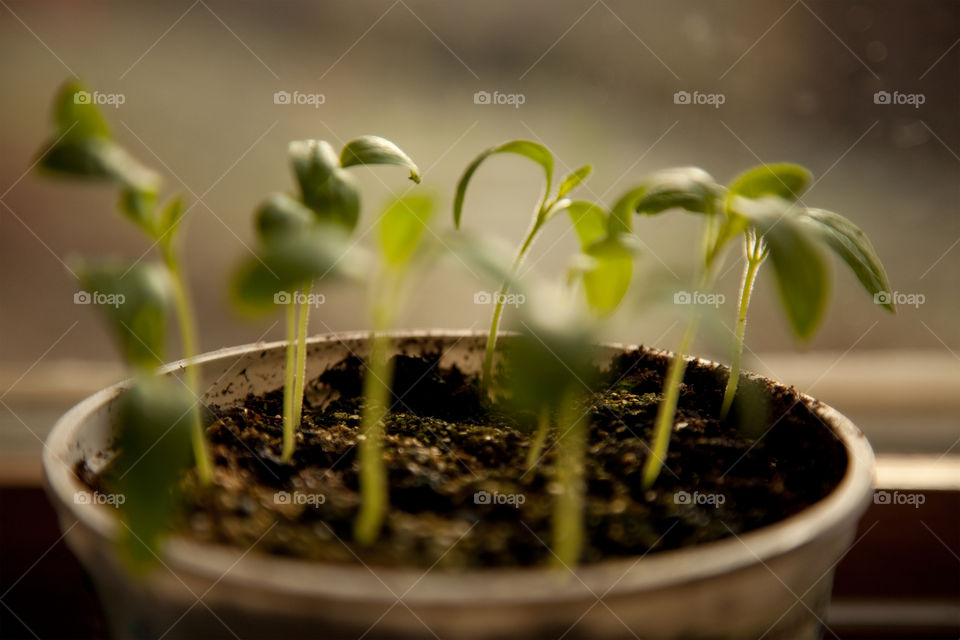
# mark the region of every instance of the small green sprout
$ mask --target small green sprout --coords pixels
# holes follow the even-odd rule
[[[747,314],[752,289],[760,266],[769,252],[773,264],[783,305],[795,334],[801,338],[809,338],[820,323],[826,305],[827,291],[826,269],[815,247],[824,246],[838,255],[850,268],[868,294],[875,296],[890,289],[886,273],[869,239],[854,223],[839,214],[819,209],[806,208],[796,202],[809,185],[812,177],[807,170],[796,165],[782,163],[755,167],[738,176],[728,189],[726,207],[731,221],[728,226],[734,229],[744,226],[745,269],[741,288],[736,331],[736,343],[721,409],[721,416],[726,418],[733,403],[738,385]],[[891,301],[882,304],[890,312],[896,311]]]
[[[514,140],[489,148],[476,157],[463,173],[457,185],[453,211],[455,227],[460,227],[466,190],[471,179],[478,168],[488,157],[496,154],[509,153],[521,155],[535,162],[543,169],[545,176],[545,188],[527,231],[514,257],[511,274],[517,273],[536,237],[546,223],[562,211],[566,202],[564,198],[590,174],[592,168],[587,164],[573,172],[561,182],[555,195],[551,198],[554,163],[554,156],[545,146],[530,141]],[[497,294],[489,332],[481,375],[481,388],[489,393],[492,383],[492,370],[497,338],[505,297],[509,289],[509,282],[503,280]]]
[[[97,292],[112,304],[98,304],[113,330],[125,360],[134,373],[132,385],[120,393],[114,418],[114,449],[116,453],[109,473],[113,487],[122,498],[115,500],[123,526],[118,539],[121,555],[134,571],[143,571],[155,563],[160,543],[178,507],[178,488],[181,475],[189,466],[194,429],[192,423],[198,401],[186,383],[176,378],[154,375],[156,367],[164,362],[166,335],[174,295],[168,270],[156,264],[144,262],[133,264],[107,262],[78,264],[75,268],[81,283],[88,290]]]
[[[535,450],[538,457],[548,430],[555,431],[557,459],[553,469],[553,479],[559,488],[553,506],[552,527],[554,564],[561,567],[573,567],[579,562],[585,537],[583,515],[585,500],[584,459],[590,422],[587,402],[595,382],[594,352],[595,336],[592,323],[579,316],[560,300],[552,304],[531,305],[532,310],[522,314],[518,336],[507,352],[513,401],[537,415],[537,426],[531,451]]]
[[[361,506],[354,524],[354,537],[359,544],[366,545],[372,544],[379,534],[388,506],[388,482],[383,456],[384,421],[390,409],[393,372],[388,365],[389,338],[387,333],[393,325],[406,279],[417,255],[434,208],[432,200],[422,196],[407,196],[392,202],[381,218],[378,231],[380,266],[373,284],[373,332],[363,388],[364,406],[361,422],[361,435],[359,447]]]
[[[838,214],[804,207],[797,202],[812,180],[810,172],[797,165],[782,163],[755,167],[738,176],[728,188],[723,188],[707,173],[697,168],[670,169],[653,175],[634,191],[630,208],[641,214],[655,214],[675,208],[706,215],[700,267],[699,289],[712,289],[719,255],[729,241],[740,234],[744,234],[746,263],[738,310],[735,353],[720,412],[725,417],[732,406],[738,384],[747,311],[757,272],[768,255],[773,263],[781,302],[795,334],[802,339],[810,337],[822,319],[828,295],[827,269],[819,250],[819,245],[825,245],[839,255],[850,267],[868,292],[874,294],[889,290],[886,275],[869,241],[859,228]],[[675,357],[670,364],[664,386],[664,398],[659,407],[654,427],[654,444],[642,470],[645,488],[652,486],[659,474],[666,456],[685,365],[685,359],[696,331],[699,314],[694,310]]]
[[[264,302],[284,305],[287,343],[283,408],[283,441],[281,457],[283,462],[291,462],[295,447],[295,434],[301,423],[306,371],[306,340],[313,282],[328,275],[357,273],[356,265],[344,263],[349,234],[354,230],[359,220],[360,200],[359,187],[346,168],[357,165],[387,164],[407,167],[412,181],[420,183],[419,170],[410,158],[392,142],[376,136],[364,136],[347,142],[338,156],[330,144],[321,140],[302,140],[289,143],[289,154],[299,189],[298,198],[282,193],[274,193],[256,210],[255,221],[257,233],[264,250],[261,255],[243,265],[235,282],[234,291],[243,306],[261,307]]]
[[[183,207],[179,198],[174,198],[161,207],[158,202],[159,176],[139,163],[114,141],[109,128],[96,105],[82,99],[85,89],[78,82],[68,82],[59,90],[54,103],[55,136],[40,157],[39,166],[44,171],[88,180],[109,182],[120,187],[120,209],[158,248],[169,273],[179,327],[183,358],[188,361],[196,355],[198,350],[196,326],[192,304],[176,243],[183,215]],[[212,472],[204,441],[199,412],[193,407],[190,418],[193,448],[199,476],[204,484],[211,480]],[[189,365],[184,368],[187,385],[196,398],[200,397],[199,381],[195,366]]]

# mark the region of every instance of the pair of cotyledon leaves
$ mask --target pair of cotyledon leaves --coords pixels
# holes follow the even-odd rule
[[[359,190],[354,179],[345,169],[357,165],[389,164],[408,167],[411,181],[420,182],[420,173],[415,163],[392,142],[376,136],[364,136],[347,142],[338,156],[328,142],[316,140],[295,141],[290,144],[289,153],[299,188],[299,198],[283,193],[272,194],[257,210],[255,218],[256,230],[264,250],[243,265],[234,284],[234,296],[245,307],[255,309],[270,306],[276,292],[297,290],[312,281],[330,274],[360,279],[367,273],[370,257],[358,248],[350,248],[349,237],[359,219],[360,201]],[[432,202],[427,198],[414,195],[396,199],[381,217],[379,224],[379,251],[382,261],[389,267],[400,267],[408,261],[419,243],[432,211]]]
[[[554,207],[539,212],[543,222],[564,210],[568,211],[580,241],[582,254],[590,258],[581,269],[585,293],[591,307],[606,314],[616,309],[625,294],[631,280],[633,245],[628,239],[631,213],[654,215],[670,209],[683,209],[695,213],[723,216],[718,232],[705,257],[708,266],[730,240],[751,228],[762,234],[768,247],[783,307],[794,331],[801,339],[811,336],[822,319],[829,292],[828,272],[819,247],[828,247],[847,264],[869,295],[890,291],[886,273],[869,239],[853,222],[834,212],[801,206],[797,201],[813,179],[809,171],[795,164],[781,163],[757,166],[738,176],[726,190],[703,170],[692,166],[657,171],[636,188],[623,195],[609,212],[592,202],[559,202],[590,173],[589,166],[579,169],[562,181]],[[454,207],[454,224],[460,224],[466,187],[475,170],[487,157],[499,153],[513,153],[527,157],[544,168],[547,194],[550,190],[553,176],[553,156],[544,146],[528,141],[512,141],[484,151],[464,172],[457,189]],[[894,312],[892,303],[883,303],[884,307]]]
[[[582,182],[593,171],[589,164],[579,168],[562,180],[553,199],[549,198],[553,186],[554,156],[545,146],[530,141],[516,140],[489,148],[474,159],[463,173],[457,186],[453,211],[455,227],[460,226],[467,187],[478,167],[490,156],[507,153],[521,155],[540,165],[545,175],[545,188],[542,203],[536,214],[534,233],[547,222],[564,211],[568,212],[580,242],[581,254],[575,265],[575,273],[581,275],[588,306],[603,314],[610,313],[619,305],[629,286],[632,275],[634,246],[629,237],[630,225],[629,216],[618,215],[616,208],[610,213],[594,203],[567,200],[566,196]],[[511,279],[516,275],[507,273],[505,279]]]
[[[107,123],[83,86],[76,82],[67,82],[57,93],[54,105],[54,137],[40,157],[38,165],[43,170],[60,175],[115,184],[121,189],[120,210],[152,239],[163,245],[171,242],[182,217],[183,209],[179,198],[162,207],[157,207],[157,193],[160,182],[159,176],[144,166],[115,142]],[[126,361],[136,369],[149,370],[163,362],[170,305],[172,297],[168,275],[160,265],[139,262],[133,265],[112,260],[101,262],[75,261],[75,270],[92,303],[96,303],[106,315]]]
[[[798,201],[813,179],[808,170],[787,162],[754,167],[741,174],[725,189],[703,170],[691,167],[668,170],[652,175],[638,191],[632,208],[639,214],[657,214],[674,207],[697,213],[724,216],[705,258],[708,266],[730,240],[751,228],[761,234],[766,243],[775,274],[781,302],[795,334],[801,338],[809,338],[822,320],[828,298],[829,276],[820,247],[829,248],[846,263],[870,296],[890,290],[886,273],[869,239],[854,223],[837,213],[803,206]],[[882,305],[890,311],[896,310],[890,303]]]

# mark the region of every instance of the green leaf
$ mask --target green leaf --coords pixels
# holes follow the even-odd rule
[[[274,297],[283,293],[291,294],[314,280],[329,277],[341,277],[361,279],[367,270],[368,260],[365,254],[356,248],[351,248],[348,232],[339,226],[327,223],[320,223],[300,233],[279,236],[265,248],[263,253],[246,261],[236,273],[231,287],[233,298],[246,311],[262,311],[272,308],[276,304],[284,304],[282,297]]]
[[[555,409],[565,395],[571,393],[582,395],[588,393],[597,378],[597,369],[592,365],[596,354],[593,327],[582,318],[572,313],[568,305],[540,292],[537,304],[523,305],[517,335],[503,345],[507,378],[506,388],[513,392],[511,402],[523,409],[538,413],[544,409]]]
[[[339,224],[348,230],[353,230],[358,225],[360,210],[360,202],[359,187],[355,178],[343,169],[335,169],[324,185],[324,188],[312,194],[309,200],[305,199],[304,203],[314,211],[318,220],[322,222]]]
[[[357,138],[348,142],[343,148],[340,155],[340,165],[345,168],[356,165],[371,165],[375,164],[404,166],[409,169],[411,180],[419,184],[421,179],[418,167],[408,155],[392,142],[381,137],[369,135]]]
[[[117,454],[108,472],[120,516],[126,526],[121,528],[119,539],[121,555],[133,570],[142,571],[155,563],[163,537],[169,531],[177,513],[180,496],[179,479],[192,463],[190,420],[196,408],[196,398],[182,382],[172,377],[143,376],[118,397],[114,427],[116,435],[115,448]]]
[[[462,216],[463,204],[467,187],[473,175],[479,166],[490,156],[503,153],[512,153],[524,156],[540,165],[543,169],[545,174],[546,186],[544,193],[548,195],[551,192],[554,161],[553,156],[547,148],[535,142],[520,140],[515,140],[487,149],[474,159],[464,172],[458,182],[453,211],[455,226],[459,228]]]
[[[171,304],[170,284],[165,270],[159,265],[141,262],[132,266],[114,262],[96,264],[88,263],[78,265],[76,269],[84,291],[77,294],[74,300],[78,303],[95,305],[105,314],[127,362],[136,367],[150,369],[163,363],[167,326]]]
[[[300,233],[315,222],[314,212],[296,199],[284,193],[274,193],[260,206],[255,215],[255,225],[259,238],[264,242],[275,241],[279,238],[292,234]]]
[[[289,142],[288,153],[305,203],[309,199],[309,195],[318,190],[322,190],[324,184],[334,170],[339,167],[339,160],[335,151],[331,145],[323,140],[307,139]]]
[[[158,234],[156,227],[158,222],[155,218],[157,197],[155,192],[149,191],[142,191],[135,189],[125,188],[121,190],[120,209],[125,216],[152,238],[156,238]]]
[[[606,236],[608,232],[608,214],[600,207],[592,203],[584,201],[575,201],[564,207],[569,213],[572,223],[577,234],[582,248],[585,249]]]
[[[159,184],[159,177],[151,170],[146,168],[119,146],[105,138],[89,137],[87,138],[65,138],[48,149],[40,159],[40,167],[48,171],[70,175],[111,181],[134,191],[155,193]]]
[[[92,94],[78,82],[68,81],[60,89],[55,99],[54,114],[58,137],[62,135],[64,140],[79,140],[93,137],[105,139],[111,138],[110,130],[98,107],[94,104],[91,98]]]
[[[698,167],[680,167],[655,172],[644,181],[644,192],[634,206],[637,214],[657,214],[672,208],[680,208],[697,213],[713,214],[716,208],[716,200],[722,189],[708,173]]]
[[[407,263],[419,244],[433,211],[433,201],[425,196],[408,196],[396,200],[389,206],[381,218],[379,229],[379,241],[381,253],[386,263],[395,267],[400,267]]]
[[[805,209],[799,220],[806,226],[843,260],[854,273],[866,291],[876,299],[878,293],[890,292],[890,287],[886,273],[879,258],[866,234],[850,220],[839,214],[821,209]],[[895,307],[892,301],[887,301],[881,306],[895,313]]]
[[[157,235],[160,242],[167,245],[171,244],[176,236],[184,211],[181,198],[177,197],[171,200],[159,213],[157,224]]]
[[[769,249],[770,259],[775,271],[781,301],[795,334],[802,339],[810,338],[822,319],[828,297],[828,279],[825,263],[807,229],[800,222],[796,208],[788,201],[778,197],[768,196],[760,198],[735,197],[732,203],[734,210],[748,219],[751,225],[763,235]]]
[[[563,179],[558,189],[556,198],[558,200],[564,197],[581,183],[585,179],[589,176],[592,171],[592,165],[584,165]]]
[[[729,197],[741,196],[748,198],[756,198],[764,196],[776,196],[791,201],[796,200],[808,187],[812,180],[812,174],[802,166],[788,163],[774,163],[751,168],[739,175],[731,184],[729,190]]]
[[[636,209],[638,204],[646,191],[645,187],[641,186],[632,189],[623,194],[616,202],[611,210],[609,224],[611,233],[629,233],[632,229],[632,217]]]
[[[629,288],[633,271],[633,257],[631,251],[622,244],[616,235],[611,235],[591,244],[584,252],[592,261],[592,266],[583,273],[584,288],[589,307],[601,314],[609,314],[617,309]]]

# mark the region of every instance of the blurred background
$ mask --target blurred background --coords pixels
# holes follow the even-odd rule
[[[95,387],[120,376],[115,350],[93,306],[73,304],[77,286],[64,265],[73,255],[151,257],[141,234],[117,214],[114,189],[48,179],[30,169],[51,133],[50,101],[60,83],[75,76],[115,103],[103,105],[116,136],[133,154],[165,175],[165,194],[183,193],[188,209],[183,237],[205,350],[282,336],[277,316],[241,317],[226,295],[230,273],[254,246],[251,212],[268,193],[295,187],[285,152],[288,140],[325,138],[335,145],[369,132],[395,140],[424,170],[423,187],[438,199],[437,232],[450,230],[453,187],[466,164],[487,146],[518,137],[539,141],[556,152],[559,174],[590,162],[595,172],[576,196],[609,204],[651,170],[674,165],[700,165],[724,182],[753,163],[790,160],[810,167],[817,180],[804,201],[850,216],[871,236],[896,292],[920,304],[902,304],[896,317],[880,310],[841,263],[834,262],[831,302],[821,331],[806,345],[794,340],[782,315],[770,270],[761,273],[748,328],[748,366],[835,401],[828,388],[850,383],[851,375],[892,375],[895,396],[905,367],[931,381],[915,385],[925,398],[944,394],[936,380],[960,381],[960,295],[960,210],[960,6],[954,0],[839,2],[661,2],[577,1],[472,3],[414,0],[374,2],[4,2],[0,10],[0,61],[5,89],[0,137],[0,386],[17,402]],[[682,324],[672,293],[689,288],[700,219],[677,213],[635,221],[642,248],[631,294],[606,331],[615,340],[670,348],[677,343]],[[468,194],[463,227],[518,243],[542,187],[540,169],[521,157],[500,156],[481,167]],[[401,324],[410,327],[486,327],[491,307],[473,303],[473,293],[491,288],[450,259],[424,276],[411,293]],[[726,297],[696,352],[728,361],[741,272],[739,247],[732,247],[719,286]],[[368,328],[365,294],[324,282],[325,305],[312,315],[313,332]],[[545,278],[561,278],[577,245],[566,218],[547,226],[526,267]],[[365,194],[358,238],[370,230],[387,198],[413,188],[400,169],[354,169]],[[8,440],[35,451],[56,410],[24,428],[14,415],[1,416]],[[879,364],[858,360],[877,351],[889,356]]]
[[[883,454],[928,453],[938,464],[954,459],[960,439],[960,204],[960,4],[956,0],[776,1],[487,0],[481,3],[432,0],[232,2],[189,0],[157,3],[1,0],[0,5],[0,71],[3,81],[0,126],[0,445],[6,482],[38,482],[41,441],[60,412],[84,395],[123,377],[116,353],[94,307],[73,303],[78,288],[64,265],[73,255],[151,257],[141,234],[117,214],[114,189],[53,180],[37,175],[32,166],[52,131],[50,102],[59,84],[75,76],[113,102],[103,107],[119,142],[165,177],[165,194],[182,193],[187,204],[185,248],[204,350],[283,337],[277,317],[245,318],[236,313],[226,293],[230,273],[254,246],[251,215],[267,194],[295,188],[285,149],[292,139],[322,138],[338,147],[349,138],[370,133],[392,139],[424,170],[423,187],[438,199],[437,233],[450,230],[453,189],[462,169],[481,149],[516,137],[540,141],[556,153],[559,175],[590,162],[595,171],[576,196],[609,204],[653,169],[698,164],[725,183],[750,164],[787,160],[809,166],[817,180],[804,202],[845,214],[871,237],[902,303],[896,316],[884,313],[835,259],[830,307],[820,332],[806,345],[794,340],[781,313],[770,270],[762,271],[748,326],[746,366],[816,395],[851,415]],[[607,328],[609,339],[672,348],[679,340],[683,317],[672,303],[675,291],[689,289],[700,220],[676,213],[634,222],[643,247],[629,299]],[[500,155],[480,168],[468,193],[463,227],[518,243],[540,192],[541,170],[523,158]],[[450,259],[426,273],[411,293],[402,326],[485,329],[492,308],[474,303],[474,292],[493,289]],[[741,272],[739,248],[732,248],[718,288],[726,297],[695,352],[728,361]],[[311,316],[314,333],[369,327],[364,294],[325,282],[326,303]],[[566,218],[550,223],[532,251],[527,267],[546,279],[561,277],[577,245]],[[359,236],[367,236],[385,201],[414,187],[400,169],[354,169],[365,194]]]

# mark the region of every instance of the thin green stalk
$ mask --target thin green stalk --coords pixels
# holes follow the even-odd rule
[[[659,406],[655,421],[653,446],[643,466],[642,477],[644,490],[651,488],[658,476],[665,462],[678,401],[680,388],[686,365],[685,356],[689,351],[698,323],[698,315],[695,311],[685,331],[679,348],[669,366],[668,371],[664,384],[664,396]]]
[[[291,301],[285,305],[286,335],[287,341],[285,351],[285,377],[283,395],[283,440],[281,460],[285,463],[291,461],[295,445],[295,427],[293,419],[296,348],[296,321],[297,317],[295,304]]]
[[[194,321],[194,313],[191,299],[187,290],[184,276],[178,258],[172,246],[167,244],[162,247],[162,254],[171,279],[172,286],[184,360],[191,361],[197,354],[197,333]],[[199,412],[195,404],[191,411],[190,422],[191,440],[199,478],[202,484],[209,484],[212,480],[212,467],[205,441]],[[184,367],[184,376],[187,386],[196,398],[200,400],[200,389],[199,378],[196,366],[192,364]]]
[[[297,329],[296,372],[294,387],[293,423],[295,428],[299,428],[302,420],[302,411],[305,388],[306,362],[306,340],[308,327],[309,309],[309,301],[312,290],[312,283],[306,286],[302,292]]]
[[[496,295],[495,305],[485,349],[485,353],[481,377],[481,391],[489,392],[492,381],[492,373],[497,337],[506,295],[509,289],[509,282],[503,282]],[[515,277],[529,250],[537,233],[542,225],[542,212],[547,205],[542,204],[540,210],[531,225],[525,237],[512,262],[510,275],[511,279]]]
[[[699,310],[695,307],[684,333],[679,347],[669,365],[664,385],[664,396],[658,408],[654,426],[654,441],[649,455],[645,461],[642,471],[642,485],[645,491],[652,487],[664,466],[679,398],[680,388],[686,367],[685,356],[689,351],[699,323]],[[716,260],[708,262],[706,256],[710,255],[709,249],[716,241],[717,225],[713,215],[707,217],[704,229],[702,245],[705,257],[699,280],[698,290],[702,291],[712,288],[715,272],[718,264]]]
[[[543,449],[550,426],[550,410],[544,407],[541,411],[538,417],[538,423],[526,460],[526,468],[528,473],[534,469],[538,463]]]
[[[388,367],[387,353],[390,341],[385,332],[389,324],[387,306],[381,302],[374,314],[374,329],[363,387],[364,407],[362,416],[359,449],[360,475],[359,480],[361,499],[360,510],[354,524],[354,538],[361,545],[371,545],[378,536],[388,509],[388,492],[386,471],[383,459],[383,422],[389,410],[392,379],[392,373]]]
[[[759,268],[766,256],[766,250],[762,245],[762,239],[751,234],[745,240],[746,263],[741,287],[736,332],[736,344],[731,364],[731,368],[724,394],[721,410],[721,418],[726,418],[730,410],[738,388],[748,308]]]
[[[584,537],[583,511],[584,507],[584,452],[586,444],[587,420],[578,409],[577,394],[567,391],[562,399],[559,414],[559,425],[564,431],[559,437],[557,445],[558,457],[556,465],[556,481],[561,489],[554,502],[552,529],[553,533],[553,541],[554,565],[570,569],[578,564],[581,553]]]

